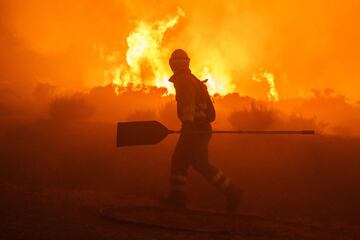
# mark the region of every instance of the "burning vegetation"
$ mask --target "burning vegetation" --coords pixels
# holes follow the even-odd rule
[[[172,49],[164,45],[165,34],[177,25],[180,19],[185,17],[185,12],[179,8],[176,15],[165,20],[159,20],[152,22],[140,21],[136,23],[135,29],[131,32],[127,38],[127,42],[128,48],[126,54],[126,64],[119,64],[121,57],[118,51],[109,55],[104,55],[102,48],[100,46],[100,53],[105,61],[113,65],[109,70],[105,70],[105,76],[106,82],[114,84],[115,88],[115,93],[119,94],[120,89],[125,88],[130,86],[135,89],[146,89],[146,86],[155,86],[159,88],[165,88],[168,94],[174,94],[174,90],[172,84],[168,81],[171,75],[171,72],[168,65],[168,59]],[[235,91],[235,86],[229,77],[229,73],[224,71],[225,64],[220,60],[216,60],[209,66],[198,63],[194,63],[194,69],[200,73],[199,78],[208,80],[209,93],[224,95]]]
[[[227,3],[217,1],[205,4],[202,0],[189,3],[175,2],[163,4],[157,8],[152,7],[153,2],[109,1],[105,4],[87,3],[79,0],[75,7],[70,0],[55,4],[39,0],[32,0],[24,4],[18,1],[2,3],[1,38],[3,58],[1,66],[0,111],[2,118],[12,117],[41,118],[54,117],[54,107],[58,107],[61,98],[72,99],[71,95],[80,96],[94,109],[87,119],[106,121],[117,121],[135,113],[153,111],[148,116],[158,117],[164,106],[171,104],[174,89],[168,81],[171,74],[167,59],[174,48],[186,48],[191,58],[191,69],[198,78],[208,80],[207,86],[221,115],[216,123],[220,127],[233,125],[228,120],[233,112],[250,111],[252,103],[242,100],[248,98],[263,105],[268,105],[282,116],[298,116],[315,121],[327,129],[324,133],[358,134],[359,107],[357,86],[358,70],[358,48],[351,47],[360,39],[358,29],[349,27],[358,19],[356,3],[329,4],[324,1],[316,3],[289,3],[278,0],[273,4],[256,1],[242,1]],[[335,104],[337,113],[332,112]],[[78,108],[78,103],[74,103],[74,108]],[[95,9],[94,15],[88,14]],[[71,109],[68,115],[74,115]],[[301,15],[306,12],[306,17]]]

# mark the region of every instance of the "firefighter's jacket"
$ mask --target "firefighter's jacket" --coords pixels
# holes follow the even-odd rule
[[[176,92],[177,109],[177,113],[179,118],[182,122],[189,121],[206,120],[208,119],[207,112],[208,108],[208,104],[205,98],[199,94],[199,86],[204,85],[197,77],[193,75],[189,69],[184,69],[176,72],[169,80],[174,85]]]

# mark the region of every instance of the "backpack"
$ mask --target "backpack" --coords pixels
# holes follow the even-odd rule
[[[208,81],[207,79],[203,81],[196,79],[195,83],[196,97],[196,102],[200,107],[205,105],[207,107],[203,107],[202,110],[206,113],[208,122],[212,122],[215,121],[216,117],[216,113],[214,105],[210,95],[207,88],[206,82]]]

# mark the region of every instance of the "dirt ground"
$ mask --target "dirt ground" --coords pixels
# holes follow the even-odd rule
[[[214,234],[177,231],[116,223],[102,218],[98,212],[101,208],[135,203],[144,204],[157,199],[167,192],[168,186],[170,159],[177,137],[169,137],[159,145],[137,148],[117,149],[115,145],[115,124],[95,123],[77,123],[61,124],[49,121],[2,125],[0,133],[0,239],[261,239],[359,239],[360,213],[360,194],[357,190],[360,186],[360,164],[359,139],[324,136],[305,137],[287,136],[276,137],[228,136],[218,136],[213,138],[210,145],[210,161],[231,177],[234,182],[244,190],[244,198],[240,211],[243,215],[259,216],[272,220],[265,223],[260,219],[254,218],[244,224],[251,224],[251,229],[242,225],[243,232],[236,234]],[[191,206],[219,210],[223,208],[224,198],[198,174],[191,169],[188,181],[188,193]]]
[[[247,224],[235,234],[213,233],[201,233],[142,226],[115,222],[104,218],[99,214],[99,209],[112,206],[122,206],[147,201],[143,199],[111,195],[104,193],[88,191],[73,191],[61,189],[29,189],[13,185],[1,185],[0,208],[1,215],[0,226],[0,239],[118,239],[234,239],[359,239],[360,227],[352,226],[333,226],[316,223],[307,223],[277,219],[264,221],[260,218],[249,219],[244,216]]]

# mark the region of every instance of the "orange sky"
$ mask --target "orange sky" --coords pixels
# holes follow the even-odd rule
[[[244,1],[160,1],[118,0],[90,1],[80,0],[76,1],[64,0],[60,2],[38,0],[1,2],[0,19],[0,39],[2,55],[0,81],[12,85],[32,86],[35,82],[43,82],[73,89],[81,89],[103,84],[106,64],[101,58],[97,50],[100,45],[107,53],[117,52],[125,63],[126,45],[126,38],[139,20],[150,21],[160,20],[175,14],[178,7],[183,9],[187,15],[175,27],[167,32],[163,43],[166,48],[182,47],[189,50],[193,62],[201,62],[216,58],[221,60],[240,94],[255,96],[260,95],[257,85],[250,76],[260,68],[274,73],[279,92],[281,97],[306,96],[311,89],[333,88],[337,92],[355,100],[360,100],[359,81],[360,57],[359,1],[321,1],[261,1],[251,0]]]

